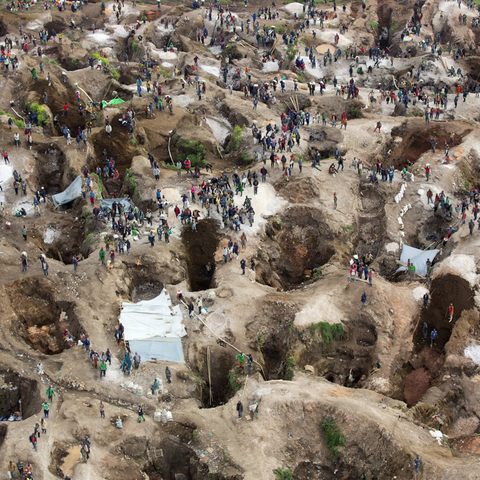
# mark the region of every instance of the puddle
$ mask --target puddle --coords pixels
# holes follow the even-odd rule
[[[67,456],[64,457],[63,462],[61,469],[63,473],[71,477],[73,474],[73,470],[74,466],[81,462],[81,457],[80,452],[81,446],[79,445],[70,447],[67,451]]]
[[[211,129],[214,136],[218,142],[222,147],[227,137],[232,131],[232,127],[230,123],[225,119],[221,117],[216,119],[210,118],[206,118],[206,122]]]

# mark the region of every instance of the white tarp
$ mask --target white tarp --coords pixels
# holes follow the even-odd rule
[[[435,257],[439,252],[439,250],[431,250],[423,251],[403,244],[402,252],[400,258],[400,262],[407,264],[409,260],[415,267],[415,273],[425,277],[427,273],[427,266],[426,264],[427,260],[433,261]],[[405,271],[407,267],[400,266],[397,271]]]
[[[186,333],[180,306],[173,306],[168,291],[163,289],[159,296],[151,300],[134,303],[122,303],[122,309],[119,320],[123,324],[125,340],[129,341],[131,351],[140,353],[142,361],[159,360],[184,363],[183,349],[181,339]]]
[[[73,182],[62,192],[58,194],[52,196],[52,200],[55,207],[61,205],[68,203],[81,196],[82,194],[82,180],[81,176],[77,176]]]

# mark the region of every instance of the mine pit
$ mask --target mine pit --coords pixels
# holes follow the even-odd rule
[[[215,269],[215,260],[214,256],[220,240],[219,228],[217,222],[212,219],[205,219],[197,222],[197,231],[193,232],[190,225],[183,226],[182,235],[182,242],[186,251],[187,260],[188,280],[191,291],[199,291],[211,288]],[[210,277],[207,276],[206,266],[209,261],[212,268]],[[195,203],[190,207],[195,210]]]
[[[11,415],[24,420],[38,413],[41,409],[42,398],[39,385],[37,380],[24,377],[15,372],[0,371],[0,421],[8,421]],[[0,447],[2,442],[2,427],[4,427],[4,437],[6,432],[6,426],[0,424]]]
[[[46,355],[52,355],[60,353],[76,344],[82,333],[83,329],[75,312],[75,304],[67,301],[56,301],[46,279],[32,279],[20,280],[5,287],[16,315],[20,335],[32,348]],[[68,335],[64,336],[64,331],[68,331]]]

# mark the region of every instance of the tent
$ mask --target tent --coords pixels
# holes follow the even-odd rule
[[[414,265],[416,270],[415,273],[420,275],[424,277],[427,275],[427,266],[426,264],[427,260],[433,261],[435,257],[440,251],[436,249],[423,251],[403,244],[402,252],[400,258],[400,262],[407,264],[408,260]],[[396,271],[405,271],[407,267],[401,266]]]
[[[62,192],[58,194],[52,196],[52,200],[55,207],[68,203],[81,196],[82,194],[82,180],[81,176],[77,176],[73,182]]]
[[[122,303],[122,309],[119,320],[124,325],[124,339],[129,342],[130,349],[133,353],[138,352],[143,361],[164,361],[185,363],[181,338],[186,336],[186,332],[180,306],[172,306],[171,298],[167,290],[163,289],[160,295],[151,300],[134,303]]]

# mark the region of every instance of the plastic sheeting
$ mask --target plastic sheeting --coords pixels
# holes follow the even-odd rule
[[[151,361],[158,360],[184,363],[184,357],[181,339],[186,333],[180,306],[172,306],[171,299],[165,288],[156,298],[148,301],[142,301],[134,304],[130,303],[122,303],[122,309],[119,320],[124,326],[124,338],[129,342],[131,351],[140,353],[143,361]]]
[[[428,250],[424,252],[421,250],[403,244],[402,252],[400,258],[400,262],[407,264],[408,260],[414,265],[416,269],[415,273],[425,277],[427,274],[427,267],[426,263],[428,259],[432,262],[437,254],[439,253],[439,250]],[[396,271],[405,271],[407,267],[401,266]]]
[[[118,204],[122,204],[124,207],[126,211],[128,211],[130,207],[130,202],[128,201],[129,197],[123,197],[125,198],[107,199],[101,199],[100,202],[104,205],[105,205],[111,210],[113,203],[115,202]]]
[[[68,203],[81,196],[82,194],[82,180],[81,176],[77,176],[73,182],[62,192],[58,194],[52,196],[52,200],[55,207],[61,205]]]

